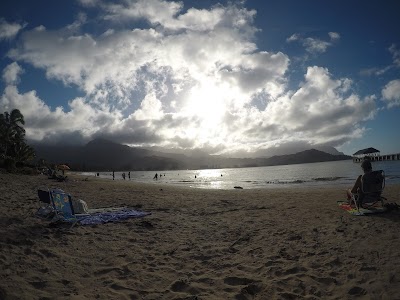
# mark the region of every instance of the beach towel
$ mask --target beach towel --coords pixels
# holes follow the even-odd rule
[[[146,216],[151,214],[150,212],[146,212],[129,209],[121,209],[123,210],[115,211],[98,213],[87,215],[77,215],[78,223],[82,225],[91,225],[102,224],[110,222],[116,222],[130,218],[137,218]]]
[[[351,206],[347,201],[339,201],[337,202],[340,208],[344,210],[353,215],[360,216],[367,215],[371,214],[382,213],[387,211],[387,207],[369,207],[368,209],[364,208],[359,208],[359,211],[355,206]]]

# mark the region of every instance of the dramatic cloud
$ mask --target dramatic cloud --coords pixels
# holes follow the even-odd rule
[[[210,9],[195,9],[183,10],[182,2],[154,0],[144,1],[124,1],[119,4],[90,0],[80,0],[84,8],[93,9],[94,5],[102,9],[98,19],[105,31],[97,36],[84,31],[87,15],[81,14],[75,22],[57,30],[48,30],[43,25],[20,34],[17,46],[8,53],[8,57],[16,61],[3,70],[3,78],[8,85],[0,99],[0,105],[6,110],[20,108],[26,119],[27,138],[38,141],[58,141],[67,137],[69,141],[82,142],[101,136],[118,142],[136,146],[156,146],[172,148],[201,148],[213,153],[261,153],[281,145],[322,144],[337,146],[363,133],[362,122],[374,117],[375,109],[375,96],[361,98],[352,91],[352,81],[347,78],[335,79],[326,68],[315,66],[309,67],[300,86],[293,91],[288,88],[289,57],[285,53],[258,50],[254,34],[258,31],[253,24],[255,12],[236,4],[214,6]],[[84,94],[55,109],[47,105],[34,91],[21,93],[16,85],[23,63],[44,70],[48,79],[56,80],[78,89]],[[328,41],[292,35],[287,41],[300,41],[310,53],[322,53],[341,37],[338,33],[330,32]],[[145,21],[147,27],[121,29],[121,23],[132,24]]]
[[[22,94],[21,95],[15,86],[8,86],[1,97],[0,102],[5,111],[10,111],[14,108],[19,108],[25,117],[27,136],[34,140],[42,140],[46,138],[51,142],[63,140],[65,134],[69,134],[72,132],[80,132],[81,137],[79,142],[85,141],[104,127],[106,128],[113,127],[120,120],[121,116],[115,113],[111,113],[108,111],[103,111],[99,109],[95,109],[86,103],[80,98],[76,98],[68,103],[71,112],[65,112],[63,107],[58,107],[53,111],[38,97],[34,91]]]

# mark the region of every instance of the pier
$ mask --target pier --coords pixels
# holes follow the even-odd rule
[[[400,160],[400,153],[393,154],[389,154],[381,155],[379,150],[378,150],[374,148],[368,148],[360,150],[353,154],[353,162],[356,163],[362,162],[364,159],[368,159],[372,161],[393,161]]]

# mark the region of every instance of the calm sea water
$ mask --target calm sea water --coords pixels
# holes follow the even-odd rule
[[[185,186],[196,188],[217,189],[231,189],[238,185],[245,189],[279,187],[288,187],[330,185],[339,185],[351,187],[358,175],[362,174],[360,163],[354,163],[350,160],[345,161],[327,162],[303,164],[274,166],[247,168],[213,169],[199,170],[184,170],[162,171],[158,172],[152,171],[131,171],[129,180],[128,175],[129,170],[122,172],[115,172],[115,180],[123,180],[122,173],[126,174],[126,180],[156,184],[167,184]],[[384,170],[386,175],[386,185],[400,183],[400,161],[388,161],[384,162],[373,162],[373,170]],[[112,172],[100,172],[98,176],[112,180]],[[95,176],[95,172],[86,172],[82,175],[89,176]],[[153,179],[156,172],[159,176],[158,179]]]

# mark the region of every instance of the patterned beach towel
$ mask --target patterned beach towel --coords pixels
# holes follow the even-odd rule
[[[137,218],[146,216],[151,214],[150,212],[146,212],[129,209],[123,209],[119,211],[106,212],[98,213],[87,215],[77,216],[79,224],[84,225],[90,225],[101,224],[111,222],[116,222],[130,218]]]
[[[361,216],[364,215],[380,213],[387,211],[387,208],[385,207],[372,207],[368,209],[362,208],[361,207],[358,211],[354,206],[352,206],[345,201],[339,201],[337,202],[340,208],[344,210],[353,215]]]

